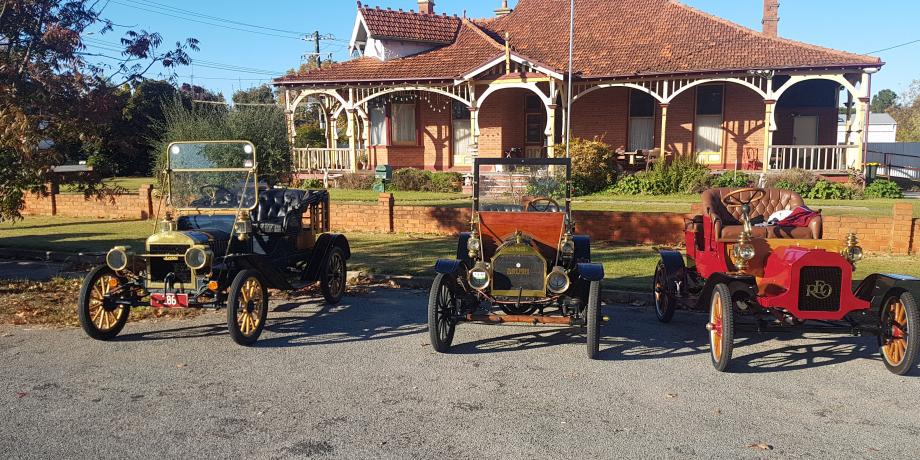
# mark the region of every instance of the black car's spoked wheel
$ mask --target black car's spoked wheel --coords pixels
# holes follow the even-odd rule
[[[333,246],[327,257],[326,267],[323,269],[321,280],[321,291],[327,303],[331,304],[335,304],[339,303],[344,295],[346,289],[347,275],[346,261],[344,252],[341,248]]]
[[[117,336],[126,324],[129,314],[129,306],[116,304],[113,291],[118,288],[118,279],[114,271],[105,266],[94,268],[84,279],[81,288],[78,303],[78,316],[81,327],[88,336],[98,340],[110,340]]]
[[[669,323],[673,317],[675,308],[674,305],[674,300],[667,291],[667,275],[663,262],[659,261],[655,272],[653,284],[655,300],[655,309],[658,320],[663,323]]]
[[[589,289],[588,302],[586,307],[587,321],[587,354],[590,359],[597,359],[599,352],[600,330],[601,319],[600,298],[600,281],[591,281]]]
[[[710,320],[707,325],[710,341],[710,355],[713,366],[720,372],[725,371],[731,359],[733,348],[734,319],[732,302],[729,287],[723,283],[718,283],[713,288],[710,301]]]
[[[920,319],[920,314],[916,300],[910,292],[904,292],[899,295],[888,297],[883,304],[881,312],[881,324],[882,334],[879,338],[880,350],[885,365],[888,370],[898,375],[903,375],[909,372],[915,364],[920,346],[920,337],[916,333]]]
[[[268,294],[267,289],[258,272],[254,270],[244,270],[237,274],[230,286],[227,304],[227,313],[228,329],[233,340],[240,345],[248,346],[256,342],[264,327],[267,316],[268,306]]]
[[[447,352],[451,346],[455,331],[456,325],[454,318],[456,307],[456,298],[451,280],[443,274],[438,274],[435,278],[430,291],[428,307],[428,326],[431,344],[435,351],[443,353]]]

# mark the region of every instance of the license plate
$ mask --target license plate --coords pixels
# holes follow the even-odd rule
[[[164,293],[155,293],[150,295],[150,301],[151,307],[158,308],[188,308],[189,304],[189,298],[188,294]]]

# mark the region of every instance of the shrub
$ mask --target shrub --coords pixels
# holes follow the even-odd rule
[[[337,188],[345,189],[364,190],[371,189],[375,181],[375,177],[369,174],[347,173],[338,178],[335,183]]]
[[[889,180],[875,180],[868,185],[865,189],[865,196],[868,198],[903,198],[903,192],[897,183]]]
[[[394,171],[391,184],[394,190],[407,191],[418,191],[423,190],[426,186],[430,184],[431,178],[430,172],[423,170],[412,168],[402,168]]]
[[[686,157],[680,157],[670,163],[662,162],[656,163],[651,171],[639,177],[647,183],[645,193],[656,195],[679,193],[699,193],[708,186],[711,176],[709,169],[692,158]]]
[[[601,191],[613,184],[617,178],[616,153],[606,144],[597,139],[593,140],[573,139],[571,143],[570,153],[572,162],[572,170],[573,194],[580,196]]]
[[[526,188],[526,195],[531,196],[557,198],[565,197],[564,177],[542,176],[533,176],[528,179],[528,184]]]
[[[805,193],[818,182],[819,178],[817,175],[809,171],[801,169],[791,169],[779,173],[768,175],[765,181],[765,188],[782,188],[795,191],[801,194]]]
[[[320,179],[304,179],[298,184],[297,188],[304,189],[320,189],[324,188],[324,182]]]
[[[807,193],[803,194],[803,197],[809,199],[832,199],[845,200],[853,198],[853,189],[843,184],[829,182],[822,180],[818,180],[815,184]]]
[[[771,186],[767,186],[770,188],[775,188],[789,190],[793,191],[804,197],[807,196],[813,185],[800,184],[796,185],[786,180],[780,180],[776,182]]]
[[[751,175],[741,171],[731,171],[713,177],[710,184],[714,187],[731,187],[735,188],[740,187],[748,187],[754,182],[754,178]]]
[[[430,182],[425,191],[440,192],[445,193],[460,192],[462,189],[462,182],[463,178],[462,174],[454,172],[435,172],[430,174]]]
[[[609,189],[612,193],[624,195],[638,195],[644,192],[643,179],[644,173],[633,175],[625,175],[621,176],[614,186]]]

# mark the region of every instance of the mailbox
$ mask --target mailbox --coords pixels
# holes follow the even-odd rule
[[[392,178],[392,167],[388,165],[378,165],[375,170],[375,177],[380,180],[386,181],[390,181]]]

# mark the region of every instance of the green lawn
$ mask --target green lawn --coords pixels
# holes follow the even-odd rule
[[[148,221],[126,221],[41,217],[30,217],[17,223],[0,223],[0,247],[77,252],[103,252],[118,244],[128,244],[137,248],[142,247],[144,238],[152,231],[152,223]],[[432,268],[436,258],[453,258],[456,250],[456,238],[426,235],[358,233],[351,232],[347,234],[354,255],[349,262],[350,269],[379,274],[408,275],[432,275]],[[619,289],[648,291],[658,255],[653,247],[595,243],[592,249],[593,260],[604,264],[606,275],[605,287]],[[854,279],[859,280],[872,273],[902,273],[920,277],[920,256],[869,255],[859,265]]]

